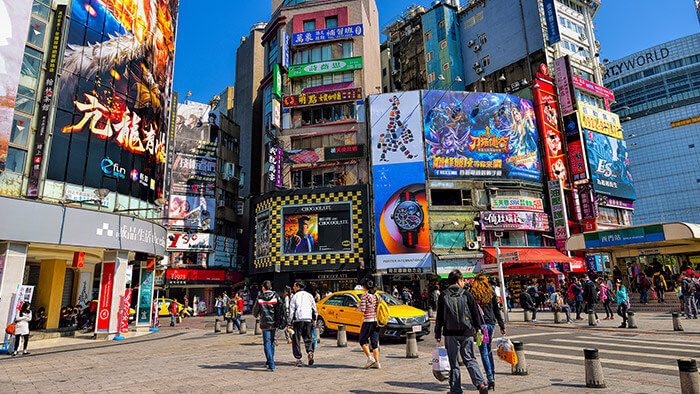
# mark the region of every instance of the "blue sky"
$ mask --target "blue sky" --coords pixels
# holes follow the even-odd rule
[[[236,0],[180,0],[180,9],[176,56],[174,89],[180,93],[180,102],[188,90],[192,92],[192,100],[206,102],[215,94],[219,94],[227,86],[233,86],[235,73],[235,54],[241,37],[249,34],[250,27],[257,22],[270,20],[271,0],[246,1]],[[694,8],[693,0],[603,0],[603,4],[595,19],[597,28],[596,37],[602,44],[601,58],[616,59],[657,44],[698,32],[700,27]],[[412,3],[429,6],[430,1],[421,0],[415,1],[377,0],[381,27]]]

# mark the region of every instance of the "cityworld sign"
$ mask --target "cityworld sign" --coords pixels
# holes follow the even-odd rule
[[[670,52],[667,48],[663,47],[661,48],[657,48],[642,54],[631,56],[625,60],[621,60],[612,64],[608,64],[603,79],[605,79],[625,73],[629,73],[635,70],[635,69],[644,67],[656,62],[669,58]]]

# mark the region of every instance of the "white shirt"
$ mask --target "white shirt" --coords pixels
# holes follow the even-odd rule
[[[314,298],[311,294],[303,290],[299,290],[292,296],[289,307],[289,315],[291,321],[312,321],[313,317],[317,315],[317,310]]]

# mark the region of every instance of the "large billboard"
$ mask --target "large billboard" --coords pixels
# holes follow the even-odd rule
[[[423,111],[428,177],[435,178],[483,179],[488,178],[518,178],[539,181],[541,176],[541,168],[538,149],[538,136],[532,104],[525,99],[505,94],[479,93],[430,90],[423,92]]]
[[[25,43],[27,38],[33,1],[27,0],[0,0],[0,172],[4,171],[7,157],[9,140],[12,128],[17,126],[13,125],[14,110],[24,52]]]
[[[216,158],[218,130],[216,124],[215,114],[209,112],[209,107],[204,104],[191,102],[187,104],[179,104],[175,123],[174,146],[174,161],[171,168],[171,193],[183,195],[201,195],[214,198],[216,189],[216,180],[217,162]]]
[[[57,107],[47,174],[48,179],[97,188],[106,188],[139,200],[152,202],[164,195],[162,191],[173,67],[178,0],[73,0],[59,87]],[[102,169],[101,163],[106,159],[132,175],[126,178],[112,176]]]
[[[589,130],[584,130],[586,150],[594,191],[601,194],[632,200],[636,199],[632,176],[630,172],[630,165],[626,143],[625,141]]]
[[[545,163],[548,180],[560,179],[565,188],[569,188],[569,176],[565,151],[564,148],[565,138],[561,131],[558,100],[555,94],[553,85],[544,81],[540,81],[537,87],[533,88],[533,96],[536,109],[535,111],[540,135],[544,142],[544,147],[545,157],[542,161]]]
[[[400,268],[431,268],[430,239],[426,192],[425,166],[423,161],[424,149],[422,137],[422,116],[420,91],[395,93],[370,96],[372,158],[374,181],[374,207],[375,211],[377,268],[381,270]]]
[[[283,230],[281,244],[283,248],[283,254],[352,252],[352,206],[350,202],[342,203],[285,206],[282,208]]]

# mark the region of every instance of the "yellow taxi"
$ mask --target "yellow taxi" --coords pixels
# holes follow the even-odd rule
[[[348,290],[333,293],[316,303],[318,312],[317,326],[321,336],[331,331],[337,331],[339,323],[345,325],[347,332],[359,334],[363,319],[363,313],[358,310],[359,298],[365,291]],[[430,323],[427,312],[404,304],[387,293],[378,290],[377,294],[388,304],[390,315],[386,326],[380,328],[380,336],[387,338],[396,337],[394,338],[406,337],[407,332],[415,332],[417,337],[430,334]]]
[[[183,311],[184,307],[182,304],[173,300],[165,298],[158,298],[153,301],[156,302],[160,305],[159,316],[170,316],[169,308],[171,302],[175,302],[178,307],[178,313],[181,313]],[[130,321],[135,320],[135,313],[134,309],[130,309]]]

